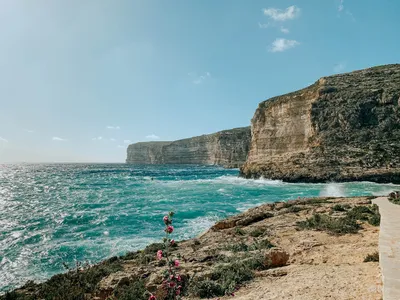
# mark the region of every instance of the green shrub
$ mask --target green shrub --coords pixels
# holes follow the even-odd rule
[[[343,205],[337,204],[332,207],[332,211],[336,211],[341,212],[346,211],[346,209]]]
[[[194,281],[190,287],[190,291],[192,294],[201,298],[209,298],[222,296],[226,293],[225,292],[222,286],[218,283],[213,281],[208,280],[204,280],[200,281]]]
[[[364,262],[379,262],[379,253],[377,252],[372,253],[374,254],[369,254],[365,257]]]
[[[242,242],[238,243],[225,245],[224,250],[235,252],[242,252],[249,251],[249,246],[246,244]]]
[[[378,206],[376,204],[372,204],[374,205],[368,207],[366,206],[359,206],[355,207],[349,211],[347,213],[347,217],[350,218],[357,220],[366,221],[372,225],[375,226],[379,226],[380,224],[380,215]]]
[[[317,230],[326,231],[332,234],[337,234],[339,235],[349,233],[357,233],[360,228],[360,226],[355,219],[350,218],[348,217],[336,218],[326,215],[316,214],[304,221],[297,222],[297,226],[301,229],[313,229]]]
[[[256,229],[250,232],[249,235],[253,237],[259,237],[263,235],[264,235],[265,231],[265,229],[257,228]]]
[[[242,236],[246,234],[246,232],[242,229],[239,227],[235,227],[235,234],[238,235]]]
[[[146,290],[144,281],[143,280],[140,280],[133,282],[128,285],[121,286],[116,289],[113,294],[114,298],[120,300],[147,300],[148,298],[147,290]]]

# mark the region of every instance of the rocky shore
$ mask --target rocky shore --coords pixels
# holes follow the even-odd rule
[[[377,254],[380,216],[376,206],[371,204],[372,197],[355,197],[351,198],[314,198],[272,203],[260,206],[218,222],[206,232],[196,238],[175,243],[170,254],[179,257],[181,262],[178,268],[182,281],[182,299],[229,299],[233,296],[238,299],[381,299],[381,282]],[[164,259],[156,259],[157,250],[163,249],[163,244],[151,244],[142,251],[132,252],[120,257],[114,257],[94,266],[79,266],[65,274],[56,275],[44,283],[38,284],[30,282],[23,287],[0,297],[1,300],[20,299],[80,299],[103,300],[107,299],[140,300],[149,298],[146,291],[150,291],[159,299],[163,299],[162,282],[166,268]],[[175,218],[179,218],[178,211]]]

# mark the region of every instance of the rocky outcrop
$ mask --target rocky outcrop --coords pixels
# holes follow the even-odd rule
[[[252,121],[252,137],[251,148],[246,163],[241,169],[241,175],[248,178],[256,178],[261,176],[293,182],[355,181],[365,180],[383,183],[387,182],[400,183],[400,64],[375,67],[359,71],[322,78],[312,85],[299,91],[270,99],[259,104]]]
[[[251,134],[250,127],[243,127],[219,132],[171,142],[143,142],[130,145],[127,150],[127,158],[125,162],[135,164],[189,164],[212,165],[218,165],[226,167],[239,167],[245,162],[250,145]]]

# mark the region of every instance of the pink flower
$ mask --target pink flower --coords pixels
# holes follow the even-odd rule
[[[175,276],[177,277],[176,278],[179,283],[181,280],[181,276],[179,274]]]
[[[175,267],[179,267],[180,263],[179,260],[175,260],[174,263]]]
[[[180,289],[177,289],[176,291],[176,295],[180,295],[180,291],[181,293]]]
[[[163,255],[163,254],[162,250],[158,250],[157,253],[157,257],[160,261],[162,259]]]
[[[172,288],[176,286],[176,283],[171,281],[169,284],[169,287]]]
[[[168,216],[164,216],[163,219],[164,223],[167,223],[169,221],[169,217]]]
[[[173,238],[170,242],[171,245],[174,245],[175,243],[174,239]]]
[[[174,229],[173,226],[169,225],[166,229],[166,232],[171,233],[172,233]]]
[[[156,300],[156,297],[155,296],[151,294],[149,298],[149,300]]]

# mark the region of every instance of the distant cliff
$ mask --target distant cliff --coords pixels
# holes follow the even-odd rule
[[[256,178],[262,176],[273,179],[281,179],[292,182],[316,182],[364,180],[378,182],[389,182],[400,183],[400,64],[383,66],[322,78],[312,85],[302,90],[270,99],[259,104],[252,121],[252,137],[251,148],[246,163],[241,169],[241,175],[248,178]]]
[[[219,132],[212,134],[199,136],[171,142],[142,142],[129,145],[127,152],[127,158],[125,162],[135,164],[190,164],[213,165],[218,165],[231,168],[240,167],[246,160],[250,145],[251,134],[250,127],[243,127]]]

